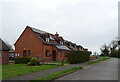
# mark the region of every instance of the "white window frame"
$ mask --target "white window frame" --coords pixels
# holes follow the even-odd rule
[[[46,57],[49,57],[50,55],[50,51],[48,50],[46,50]]]
[[[49,38],[46,38],[46,42],[49,42]]]
[[[20,56],[20,54],[17,55]]]
[[[63,45],[63,41],[60,41],[60,44]]]

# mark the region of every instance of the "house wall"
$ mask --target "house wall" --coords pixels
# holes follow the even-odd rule
[[[2,64],[8,64],[9,62],[9,51],[2,51]],[[1,62],[1,58],[0,60]]]
[[[43,54],[42,59],[43,57],[44,61],[52,61],[52,56],[53,52],[52,54],[53,48],[53,46],[49,45],[45,45],[44,43],[43,48]],[[46,50],[49,50],[50,52],[50,56],[46,56]]]
[[[66,60],[68,58],[65,57],[65,53],[66,55],[68,51],[63,50],[59,50],[58,52],[58,56],[57,60],[60,61]]]
[[[56,61],[60,61],[64,59],[65,59],[65,55],[64,57],[66,51],[63,51],[62,49],[62,58],[60,55],[61,53],[60,52],[55,46],[49,45],[44,44],[32,30],[28,27],[27,27],[21,35],[15,44],[15,54],[19,54],[19,56],[15,55],[15,57],[22,57],[23,55],[23,51],[26,50],[28,54],[28,50],[32,51],[31,52],[31,57],[35,56],[33,57],[38,57],[42,60],[40,61],[52,61],[53,59],[53,51],[56,51]],[[46,50],[49,50],[51,55],[52,56],[46,57]]]
[[[23,55],[23,51],[26,50],[28,52],[29,49],[31,53],[31,56],[35,56],[40,57],[42,56],[42,46],[43,44],[31,29],[27,27],[22,34],[18,40],[15,44],[15,54],[19,54],[20,56],[19,57],[22,57]],[[18,56],[15,55],[15,57],[18,57]]]
[[[50,45],[43,45],[43,49],[44,53],[43,57],[45,62],[49,61],[53,61],[53,51],[56,51],[56,61],[59,61],[66,60],[65,54],[69,51],[59,50],[55,47]],[[46,56],[46,50],[49,50],[51,55],[47,57]]]

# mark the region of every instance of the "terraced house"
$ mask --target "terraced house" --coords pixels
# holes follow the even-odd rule
[[[42,61],[58,61],[65,60],[66,58],[66,53],[68,53],[68,51],[72,49],[77,50],[81,50],[85,49],[81,46],[66,40],[65,41],[61,35],[60,37],[58,33],[54,34],[49,33],[38,29],[27,26],[21,35],[18,39],[15,44],[15,57],[23,57],[21,56],[30,57],[37,57]]]

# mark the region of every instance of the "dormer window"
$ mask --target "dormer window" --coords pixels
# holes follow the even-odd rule
[[[46,42],[49,42],[49,38],[46,38]]]
[[[63,41],[60,41],[60,45],[63,45]]]
[[[69,44],[70,48],[72,48],[72,44],[71,43]]]
[[[76,45],[74,47],[76,50]]]

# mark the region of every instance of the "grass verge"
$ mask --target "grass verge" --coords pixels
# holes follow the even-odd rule
[[[82,69],[82,67],[77,67],[73,68],[62,71],[55,73],[49,75],[44,77],[38,78],[36,80],[32,80],[29,82],[39,82],[41,79],[41,81],[46,80],[53,80],[60,77],[68,74],[76,71]]]
[[[110,59],[110,57],[102,57],[104,58],[94,61],[87,63],[89,64],[93,64],[103,61]]]
[[[59,65],[47,65],[33,66],[29,66],[26,64],[9,64],[7,65],[2,65],[2,79],[6,79],[11,77],[18,76],[30,73],[38,71],[40,71],[53,68],[61,66]]]

